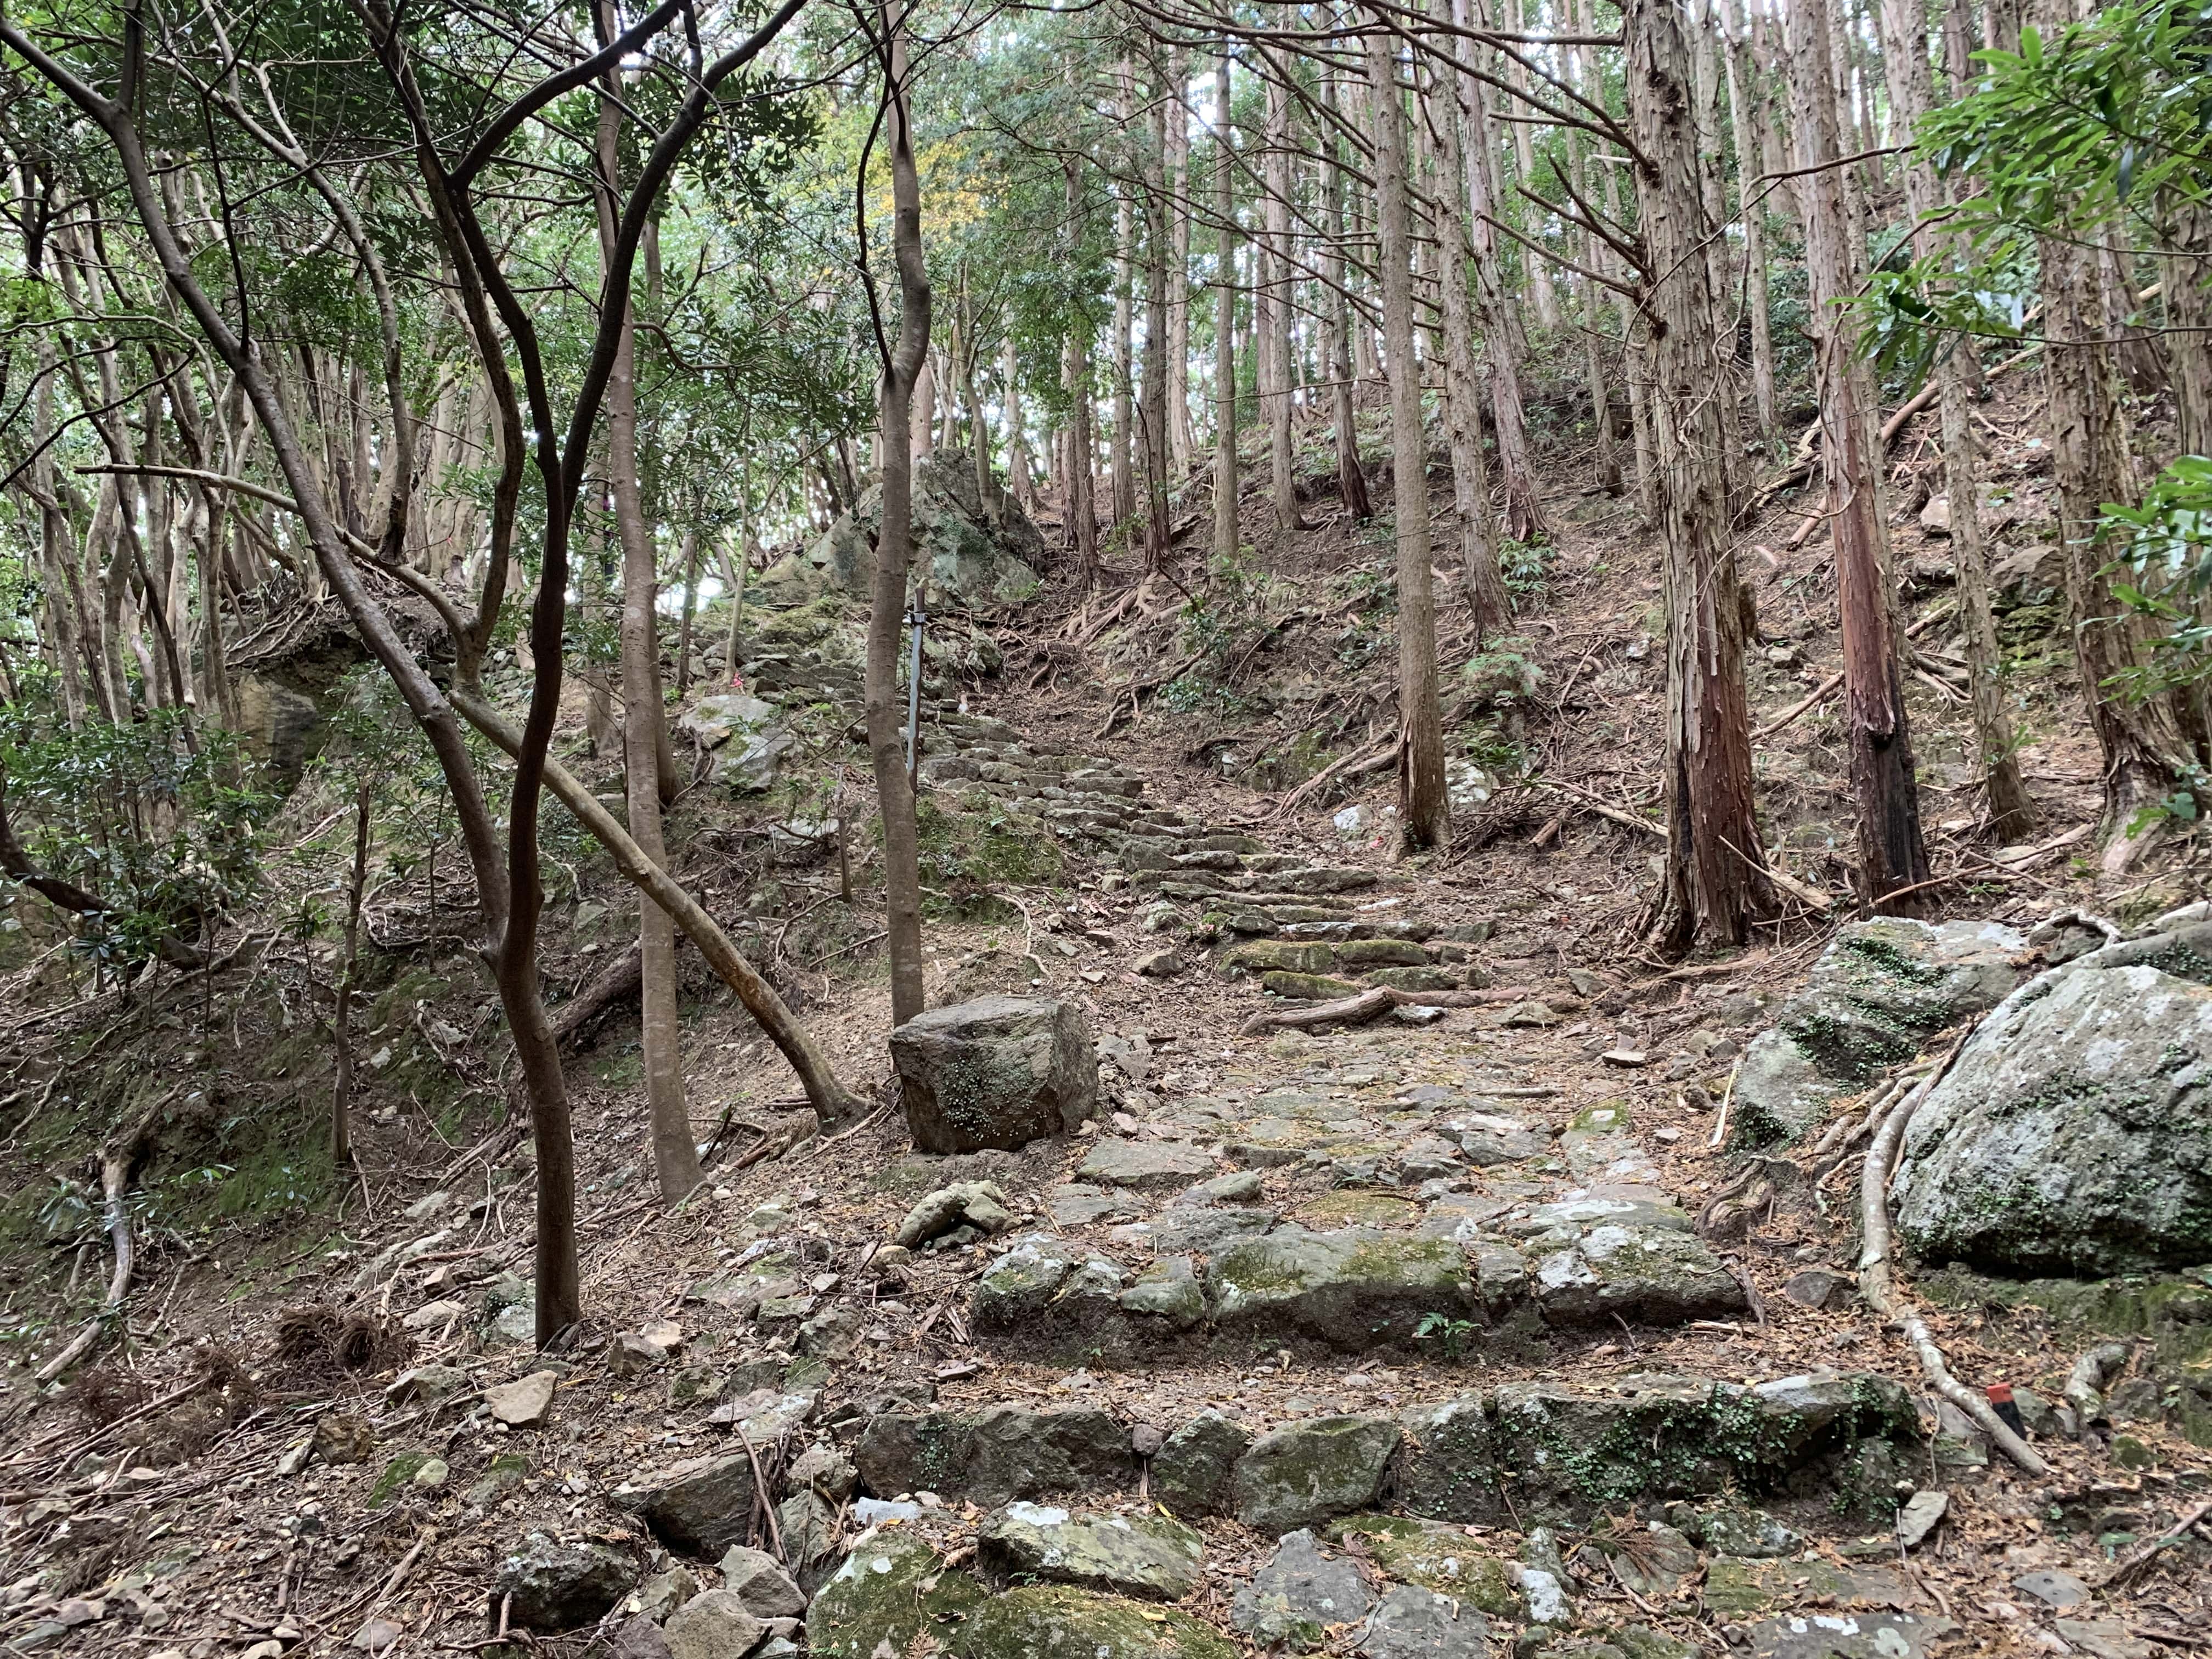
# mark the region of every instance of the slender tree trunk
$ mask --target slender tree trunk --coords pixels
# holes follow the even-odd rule
[[[1455,515],[1459,522],[1462,592],[1474,622],[1476,646],[1506,626],[1510,609],[1498,562],[1497,528],[1483,447],[1468,268],[1475,251],[1468,243],[1465,210],[1467,149],[1455,83],[1461,78],[1455,66],[1445,65],[1441,87],[1431,78],[1428,118],[1423,127],[1438,135],[1436,230],[1441,250],[1439,279],[1446,376],[1444,409],[1451,452]]]
[[[679,707],[688,696],[693,666],[693,644],[700,572],[700,544],[696,528],[686,528],[682,540],[683,596],[680,617],[675,690]]]
[[[646,858],[664,867],[668,864],[661,820],[663,769],[659,753],[665,717],[657,641],[657,563],[653,528],[647,520],[639,470],[635,327],[624,316],[608,382],[606,468],[621,550],[623,598],[619,632],[619,665],[623,706],[623,738],[629,832]],[[689,1120],[683,1072],[673,922],[667,911],[640,894],[641,1047],[653,1160],[662,1205],[673,1206],[697,1187],[702,1174]],[[598,194],[603,257],[612,258],[619,177],[618,134],[620,85],[611,73],[599,108],[598,159],[601,174]],[[609,0],[601,0],[603,34],[617,33]]]
[[[1068,343],[1067,372],[1071,412],[1067,438],[1068,455],[1063,493],[1081,579],[1086,586],[1096,583],[1100,568],[1094,490],[1091,345],[1088,325],[1079,314]],[[1070,156],[1063,161],[1071,240],[1070,258],[1078,257],[1085,234],[1084,201],[1077,161]]]
[[[1007,486],[1015,503],[1026,512],[1033,507],[1033,491],[1027,437],[1020,395],[1018,349],[1010,330],[1001,343],[1001,376],[1005,418],[1008,431],[1007,459]]]
[[[1748,708],[1742,672],[1746,611],[1733,550],[1725,458],[1726,424],[1712,392],[1725,354],[1718,335],[1717,234],[1699,174],[1717,160],[1698,150],[1692,101],[1693,22],[1681,0],[1628,0],[1624,14],[1629,116],[1637,146],[1655,165],[1636,173],[1645,266],[1659,275],[1645,303],[1652,380],[1647,400],[1663,466],[1659,476],[1668,629],[1667,880],[1657,931],[1665,949],[1680,955],[1696,939],[1740,944],[1773,907],[1754,811]]]
[[[1970,343],[1963,337],[1938,366],[1942,443],[1962,634],[1970,675],[1973,722],[1992,834],[2005,843],[2020,840],[2033,823],[2033,807],[2021,775],[2004,701],[2002,664],[1991,611],[1969,400]],[[1926,13],[1919,0],[1881,0],[1886,74],[1898,125],[1905,136],[1914,132],[1932,106],[1934,95]],[[1905,176],[1908,210],[1917,222],[1928,226],[1943,198],[1932,165],[1917,156],[1909,156]],[[1916,257],[1950,246],[1952,238],[1931,227],[1915,234]]]
[[[734,557],[726,542],[718,542],[718,553],[722,567],[724,583],[729,592],[729,614],[724,647],[724,677],[726,686],[734,687],[739,683],[742,646],[742,615],[745,587],[750,563],[750,538],[739,539]]]
[[[1559,308],[1548,264],[1523,250],[1522,261],[1539,324],[1546,329],[1557,328],[1560,320]],[[1518,121],[1511,125],[1518,180],[1533,189],[1536,188],[1534,156],[1530,127]],[[1526,90],[1528,73],[1520,63],[1510,58],[1506,60],[1508,77],[1516,87]],[[1528,8],[1522,0],[1513,0],[1511,14],[1516,32],[1526,32]]]
[[[1168,404],[1169,255],[1168,224],[1170,212],[1164,170],[1165,133],[1170,104],[1156,89],[1148,121],[1145,166],[1145,265],[1146,276],[1146,325],[1139,432],[1146,507],[1146,563],[1147,572],[1163,568],[1169,558],[1171,526],[1170,501],[1170,432]]]
[[[1344,252],[1347,232],[1344,203],[1344,173],[1337,162],[1339,141],[1332,125],[1323,137],[1328,240],[1323,253],[1323,322],[1322,344],[1324,369],[1329,382],[1339,495],[1355,522],[1366,522],[1374,514],[1358,451],[1352,343],[1352,325],[1346,292],[1349,278]],[[1339,106],[1337,81],[1332,70],[1323,82],[1324,106],[1333,115]]]
[[[1762,446],[1772,446],[1778,418],[1774,355],[1771,337],[1765,206],[1755,179],[1762,167],[1747,88],[1756,85],[1758,71],[1750,57],[1747,27],[1738,9],[1726,16],[1727,43],[1723,55],[1738,174],[1740,210],[1744,232],[1745,303],[1749,325],[1753,409],[1758,435]]]
[[[1185,100],[1189,62],[1185,49],[1177,45],[1166,50],[1167,98],[1164,153],[1170,222],[1170,246],[1167,267],[1167,435],[1174,477],[1188,477],[1195,451],[1189,407],[1191,202],[1190,198],[1188,111]]]
[[[1929,873],[1920,820],[1909,721],[1904,699],[1882,483],[1882,451],[1875,427],[1879,410],[1870,371],[1843,310],[1860,283],[1862,259],[1846,204],[1829,52],[1833,37],[1826,0],[1793,0],[1787,22],[1800,148],[1807,210],[1808,276],[1820,391],[1822,449],[1844,657],[1845,720],[1856,803],[1862,901],[1872,910],[1911,913],[1926,908],[1924,890],[1889,901],[1887,894],[1924,883]]]
[[[1135,216],[1129,190],[1125,186],[1116,193],[1113,360],[1112,429],[1109,450],[1112,522],[1126,526],[1135,514],[1133,424],[1133,291]],[[1126,61],[1121,69],[1123,123],[1129,119],[1132,100],[1127,94],[1129,75]]]
[[[334,1076],[329,1145],[332,1164],[341,1181],[352,1158],[351,1116],[355,1080],[355,1053],[352,1028],[352,1006],[358,958],[358,941],[367,878],[374,791],[372,781],[364,776],[357,787],[353,859],[348,891],[348,910],[343,934],[342,957],[334,988],[333,1050]]]
[[[2164,212],[2166,246],[2174,252],[2162,262],[2163,300],[2168,330],[2165,344],[2176,402],[2177,448],[2181,454],[2212,457],[2212,209],[2173,192]]]
[[[903,753],[896,701],[896,674],[912,549],[912,474],[908,424],[915,381],[927,360],[932,295],[923,263],[919,185],[912,145],[904,25],[885,5],[878,8],[879,24],[890,43],[890,106],[886,116],[891,161],[895,252],[901,299],[897,339],[883,375],[880,422],[885,459],[881,483],[882,526],[878,541],[864,682],[866,722],[884,835],[886,919],[890,957],[893,1024],[902,1024],[924,1011],[925,987],[921,948],[917,836],[915,800]]]
[[[1219,62],[1215,124],[1215,208],[1218,228],[1217,259],[1215,346],[1216,437],[1214,474],[1214,557],[1225,561],[1235,559],[1240,545],[1237,441],[1235,216],[1234,163],[1231,94],[1233,56],[1224,50]]]
[[[1267,145],[1263,174],[1267,191],[1264,210],[1266,283],[1268,307],[1262,345],[1267,367],[1265,398],[1268,430],[1271,499],[1278,530],[1286,532],[1305,527],[1297,506],[1293,391],[1291,368],[1291,187],[1290,107],[1282,65],[1277,64],[1267,81]]]
[[[1413,238],[1405,114],[1396,78],[1395,36],[1378,23],[1367,36],[1367,64],[1372,104],[1387,369],[1391,397],[1399,639],[1399,690],[1401,735],[1399,770],[1401,830],[1407,850],[1441,848],[1449,842],[1450,823],[1444,772],[1436,648],[1421,385],[1414,349]]]

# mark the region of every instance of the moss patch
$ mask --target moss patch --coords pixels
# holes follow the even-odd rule
[[[1360,1515],[1332,1523],[1328,1530],[1332,1539],[1356,1540],[1389,1577],[1419,1584],[1440,1594],[1456,1597],[1489,1615],[1520,1617],[1519,1600],[1507,1580],[1504,1559],[1486,1552],[1456,1527],[1401,1516]]]

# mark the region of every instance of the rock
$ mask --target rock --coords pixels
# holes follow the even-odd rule
[[[485,1406],[494,1419],[514,1427],[537,1427],[549,1416],[560,1374],[551,1370],[536,1371],[514,1381],[489,1388],[484,1391]]]
[[[842,1558],[845,1547],[840,1508],[811,1488],[791,1492],[777,1507],[778,1527],[791,1571],[801,1589],[811,1596]]]
[[[741,1659],[756,1647],[767,1632],[763,1621],[749,1610],[736,1593],[726,1589],[705,1592],[690,1600],[671,1615],[663,1626],[663,1634],[673,1659]]]
[[[1188,1255],[1158,1256],[1120,1297],[1121,1310],[1146,1322],[1156,1322],[1176,1332],[1188,1330],[1205,1319],[1206,1301]]]
[[[939,447],[915,465],[913,484],[915,552],[927,570],[916,574],[937,605],[970,609],[1018,602],[1035,593],[1046,550],[1042,534],[1026,515],[1009,502],[994,514],[983,507],[976,490],[972,455],[957,447]],[[865,595],[873,577],[875,541],[882,523],[881,485],[876,483],[864,490],[854,507],[804,550],[786,555],[755,580],[747,599],[774,606],[798,606],[831,591]]]
[[[1918,514],[1918,522],[1923,532],[1932,537],[1948,539],[1951,534],[1951,514],[1948,494],[1931,496]]]
[[[678,1566],[648,1576],[629,1598],[626,1606],[628,1610],[647,1619],[657,1626],[700,1592],[696,1577],[687,1568]]]
[[[494,1457],[465,1493],[465,1502],[475,1507],[486,1509],[520,1487],[529,1474],[529,1460],[509,1453]]]
[[[1186,965],[1181,955],[1174,948],[1167,948],[1142,956],[1133,965],[1133,971],[1140,976],[1154,978],[1169,978],[1185,972]]]
[[[439,1299],[424,1304],[404,1317],[400,1322],[403,1328],[410,1331],[422,1332],[444,1324],[466,1313],[465,1304],[448,1299]]]
[[[1697,1573],[1702,1563],[1697,1550],[1680,1531],[1659,1522],[1650,1523],[1641,1534],[1630,1534],[1613,1548],[1600,1547],[1610,1559],[1611,1571],[1626,1588],[1650,1600],[1671,1601],[1679,1596],[1683,1581]]]
[[[1750,1559],[1778,1559],[1796,1553],[1804,1545],[1804,1537],[1765,1511],[1730,1504],[1685,1516],[1681,1523],[1687,1534],[1717,1554]]]
[[[1265,1236],[1230,1243],[1208,1262],[1207,1283],[1215,1322],[1226,1332],[1307,1336],[1344,1352],[1358,1352],[1387,1344],[1410,1342],[1421,1319],[1432,1313],[1463,1314],[1479,1306],[1474,1285],[1457,1246],[1449,1241],[1352,1228],[1322,1234],[1286,1226]]]
[[[2023,1595],[2056,1611],[2066,1611],[2088,1601],[2091,1593],[2086,1585],[2069,1574],[2053,1570],[2043,1570],[2022,1575],[2013,1581],[2013,1587]]]
[[[1186,1516],[1229,1513],[1235,1502],[1233,1475],[1236,1464],[1253,1443],[1249,1431],[1218,1413],[1209,1410],[1168,1435],[1152,1461],[1150,1486],[1154,1494],[1170,1508]]]
[[[1498,1024],[1507,1029],[1545,1029],[1560,1024],[1560,1017],[1541,1000],[1529,1000],[1510,1006],[1498,1018]]]
[[[1270,970],[1261,975],[1262,988],[1269,994],[1290,1000],[1335,1000],[1356,995],[1364,988],[1355,982],[1323,975]]]
[[[1039,1233],[1020,1237],[977,1279],[970,1294],[970,1318],[976,1331],[999,1334],[1018,1344],[1039,1337],[1090,1331],[1115,1316],[1123,1287],[1123,1270],[1111,1258],[1087,1251],[1053,1235]]]
[[[760,1620],[797,1616],[805,1612],[806,1598],[775,1557],[745,1546],[735,1546],[725,1553],[719,1564],[725,1591],[734,1594],[746,1610]]]
[[[1852,1281],[1844,1275],[1825,1269],[1814,1267],[1793,1275],[1784,1285],[1784,1296],[1798,1305],[1813,1310],[1823,1309],[1841,1294],[1847,1294]]]
[[[1014,1219],[1005,1194],[994,1181],[957,1182],[928,1194],[910,1209],[893,1238],[897,1247],[911,1249],[969,1224],[985,1235],[996,1235],[1011,1226]]]
[[[969,1574],[947,1566],[927,1540],[901,1531],[872,1530],[858,1540],[841,1566],[820,1586],[809,1607],[805,1624],[808,1651],[824,1659],[870,1659],[880,1650],[896,1656],[933,1650],[916,1645],[916,1638],[927,1635],[934,1643],[970,1617],[989,1599],[982,1583]]]
[[[1361,1515],[1333,1522],[1327,1531],[1331,1540],[1355,1541],[1386,1577],[1420,1585],[1492,1615],[1518,1617],[1522,1610],[1521,1600],[1511,1587],[1504,1559],[1485,1550],[1459,1526],[1406,1516]]]
[[[394,1644],[404,1632],[404,1627],[391,1620],[373,1616],[364,1620],[350,1639],[349,1645],[368,1655],[380,1656]]]
[[[313,1453],[324,1462],[333,1465],[364,1462],[374,1454],[377,1443],[374,1431],[365,1418],[347,1413],[327,1413],[317,1422],[313,1442]]]
[[[1899,1231],[1917,1256],[1932,1262],[1955,1261],[2002,1271],[2098,1276],[2203,1261],[2212,1234],[2212,988],[2146,965],[2065,969],[2045,995],[2011,1006],[1981,1028],[1911,1121],[1893,1188]]]
[[[2092,1659],[2157,1659],[2162,1650],[2153,1644],[2133,1637],[2125,1623],[2117,1620],[2054,1620],[2053,1629],[2073,1650],[2092,1656]]]
[[[673,1659],[665,1638],[657,1623],[641,1614],[634,1616],[617,1626],[608,1644],[609,1659]]]
[[[1609,1324],[1616,1316],[1653,1324],[1675,1324],[1698,1318],[1717,1318],[1741,1310],[1747,1305],[1741,1285],[1701,1238],[1672,1227],[1602,1222],[1565,1242],[1559,1233],[1540,1235],[1524,1247],[1532,1260],[1532,1294],[1549,1323],[1574,1325]]]
[[[1648,1065],[1650,1056],[1646,1051],[1627,1048],[1612,1048],[1598,1056],[1603,1063],[1626,1069],[1637,1069]]]
[[[628,1553],[596,1542],[561,1544],[542,1533],[532,1533],[499,1564],[495,1577],[491,1606],[495,1619],[503,1601],[507,1602],[507,1618],[512,1626],[541,1632],[559,1632],[595,1623],[626,1595],[638,1577],[635,1563]]]
[[[1071,1182],[1050,1189],[1046,1195],[1047,1209],[1054,1222],[1061,1227],[1079,1227],[1106,1221],[1127,1221],[1146,1213],[1145,1204],[1127,1193],[1082,1182]]]
[[[1452,1599],[1417,1585],[1397,1585],[1386,1591],[1359,1636],[1356,1651],[1366,1659],[1486,1659],[1489,1652],[1489,1627],[1482,1613]]]
[[[878,1495],[927,1490],[994,1507],[1045,1493],[1121,1490],[1133,1483],[1136,1464],[1127,1428],[1102,1410],[1086,1407],[1039,1412],[1001,1405],[976,1413],[885,1413],[871,1419],[852,1454],[864,1487]]]
[[[386,1398],[394,1405],[414,1401],[434,1404],[469,1390],[473,1381],[469,1373],[458,1368],[432,1364],[404,1370],[386,1389]]]
[[[1860,1612],[1886,1609],[1899,1612],[1923,1604],[1918,1592],[1896,1569],[1887,1566],[1841,1566],[1822,1559],[1741,1559],[1723,1554],[1709,1562],[1703,1598],[1708,1609],[1723,1617],[1746,1617],[1796,1606],[1817,1606]]]
[[[1213,1631],[1179,1611],[1101,1595],[1066,1584],[1018,1585],[992,1596],[963,1626],[957,1650],[963,1659],[1236,1659],[1235,1650]]]
[[[980,1530],[977,1541],[985,1559],[1006,1571],[1168,1601],[1179,1601],[1198,1586],[1203,1542],[1198,1532],[1169,1518],[1144,1515],[1075,1517],[1065,1509],[1016,1502],[991,1517]]]
[[[1086,1018],[1073,1004],[1044,999],[994,996],[924,1012],[892,1031],[890,1042],[907,1117],[918,1149],[937,1152],[968,1152],[988,1147],[1017,1149],[1036,1139],[1072,1133],[1094,1115],[1097,1091],[1097,1064]]]
[[[1409,992],[1438,992],[1456,990],[1461,981],[1452,974],[1434,968],[1423,967],[1387,967],[1370,970],[1364,975],[1364,982],[1370,987],[1378,986]]]
[[[745,1541],[755,1501],[756,1480],[751,1459],[741,1452],[692,1458],[617,1487],[610,1497],[616,1507],[640,1516],[659,1540],[670,1548],[704,1558],[715,1556],[733,1545]]]
[[[1410,1408],[1400,1418],[1404,1438],[1393,1481],[1400,1501],[1412,1515],[1450,1522],[1487,1523],[1512,1519],[1500,1492],[1505,1451],[1493,1433],[1487,1401],[1479,1395]]]
[[[1105,1139],[1092,1148],[1075,1173],[1084,1182],[1146,1191],[1183,1188],[1197,1179],[1213,1175],[1218,1168],[1212,1156],[1194,1147],[1170,1142]]]
[[[1349,1625],[1366,1617],[1376,1601],[1356,1565],[1347,1559],[1323,1555],[1310,1531],[1297,1530],[1282,1538],[1275,1553],[1232,1601],[1229,1624],[1260,1648],[1285,1647],[1295,1651],[1311,1651],[1322,1646],[1331,1628]]]
[[[1916,1492],[1899,1510],[1895,1524],[1896,1535],[1903,1547],[1909,1549],[1918,1545],[1943,1517],[1948,1509],[1948,1496],[1945,1491],[1923,1489]]]
[[[1735,1091],[1734,1144],[1749,1147],[1795,1139],[1823,1117],[1830,1100],[1871,1078],[1880,1068],[1917,1053],[1924,1037],[1966,1016],[1991,1009],[2019,983],[2025,938],[1996,924],[1963,921],[1934,925],[1906,918],[1880,918],[1844,926],[1815,964],[1805,991],[1784,1006],[1776,1028],[1756,1037],[1747,1049]]]
[[[1237,1462],[1231,1477],[1234,1511],[1238,1521],[1271,1535],[1319,1526],[1332,1517],[1370,1508],[1381,1492],[1388,1468],[1400,1440],[1399,1425],[1391,1419],[1343,1415],[1288,1425],[1260,1437]]]
[[[1764,1620],[1747,1627],[1746,1634],[1749,1659],[1927,1659],[1936,1644],[1960,1628],[1949,1619],[1906,1613],[1857,1613],[1814,1612]]]
[[[1390,1017],[1398,1024],[1419,1027],[1425,1027],[1441,1023],[1448,1017],[1443,1007],[1412,1004],[1394,1006]]]
[[[842,1503],[850,1497],[858,1481],[858,1472],[853,1462],[833,1447],[816,1444],[802,1453],[790,1464],[786,1475],[791,1484],[816,1491],[834,1502]]]
[[[1224,955],[1222,964],[1225,971],[1263,974],[1274,971],[1304,975],[1325,975],[1335,963],[1335,950],[1328,943],[1265,939],[1241,942]]]

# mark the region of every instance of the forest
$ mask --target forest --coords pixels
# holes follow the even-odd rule
[[[635,0],[408,10],[404,0],[8,0],[0,23],[0,1642],[21,1652],[615,1651],[622,1659],[1212,1659],[1255,1653],[1650,1659],[2192,1651],[2212,1605],[2212,82],[2207,0]]]

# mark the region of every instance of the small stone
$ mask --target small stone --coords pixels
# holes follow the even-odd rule
[[[1163,1431],[1152,1424],[1138,1424],[1133,1428],[1131,1434],[1132,1449],[1140,1457],[1149,1457],[1159,1451],[1166,1438]]]
[[[1915,1492],[1899,1511],[1895,1528],[1900,1544],[1909,1549],[1918,1545],[1943,1517],[1948,1507],[1948,1494],[1942,1490],[1923,1489]]]
[[[1141,1514],[1077,1517],[1063,1508],[1015,1501],[986,1523],[977,1540],[987,1558],[998,1560],[1011,1571],[1096,1589],[1175,1602],[1190,1593],[1200,1583],[1202,1540],[1194,1529],[1164,1516]]]
[[[2056,1611],[2065,1611],[2089,1601],[2092,1593],[2086,1585],[2069,1574],[2053,1570],[2044,1570],[2024,1575],[2013,1580],[2014,1589]]]
[[[104,1601],[79,1597],[70,1597],[61,1601],[51,1615],[55,1620],[71,1629],[103,1620],[106,1610]]]
[[[1176,950],[1170,948],[1150,953],[1141,957],[1133,964],[1135,972],[1141,976],[1154,978],[1168,978],[1176,976],[1185,971],[1186,965],[1181,955]]]
[[[365,1462],[375,1449],[376,1437],[366,1418],[345,1413],[330,1413],[321,1419],[317,1425],[313,1443],[313,1454],[332,1465]]]
[[[421,1332],[439,1327],[465,1314],[467,1310],[465,1304],[457,1301],[441,1299],[425,1304],[404,1317],[400,1322],[404,1328],[414,1332]]]
[[[1784,1296],[1796,1304],[1812,1310],[1822,1309],[1846,1290],[1849,1281],[1842,1275],[1828,1270],[1814,1268],[1795,1274],[1784,1285]]]
[[[1605,1064],[1625,1068],[1640,1068],[1649,1064],[1650,1055],[1646,1051],[1626,1048],[1613,1048],[1604,1052],[1600,1057]]]
[[[362,1623],[351,1639],[350,1644],[363,1652],[374,1656],[381,1654],[395,1644],[403,1633],[403,1627],[390,1620],[371,1616]]]
[[[599,1543],[563,1544],[535,1532],[501,1563],[495,1577],[493,1607],[507,1600],[511,1625],[527,1630],[554,1633],[595,1623],[626,1595],[635,1578],[635,1566],[628,1553]]]
[[[434,1491],[444,1487],[449,1478],[449,1467],[445,1461],[434,1456],[426,1460],[416,1470],[410,1483],[417,1488]]]
[[[1274,1555],[1231,1601],[1230,1625],[1261,1648],[1288,1647],[1300,1652],[1322,1648],[1331,1627],[1351,1624],[1366,1616],[1376,1600],[1356,1564],[1348,1559],[1322,1555],[1311,1533],[1300,1528],[1284,1535]]]
[[[1557,1026],[1560,1022],[1560,1017],[1542,1001],[1529,1000],[1509,1006],[1498,1018],[1498,1024],[1507,1029],[1543,1029]]]
[[[746,1610],[762,1620],[796,1617],[805,1613],[807,1599],[779,1562],[763,1552],[742,1546],[734,1546],[725,1553],[720,1564],[725,1590],[735,1595]]]
[[[696,1595],[670,1616],[662,1629],[673,1659],[741,1659],[760,1643],[766,1632],[764,1623],[746,1608],[739,1596],[730,1590],[717,1590]]]
[[[1442,1007],[1414,1004],[1399,1005],[1392,1010],[1392,1017],[1397,1023],[1415,1027],[1425,1027],[1437,1024],[1447,1018],[1446,1010]]]
[[[550,1412],[560,1376],[556,1371],[544,1370],[487,1389],[483,1396],[488,1411],[494,1419],[512,1427],[536,1427],[543,1423]]]

